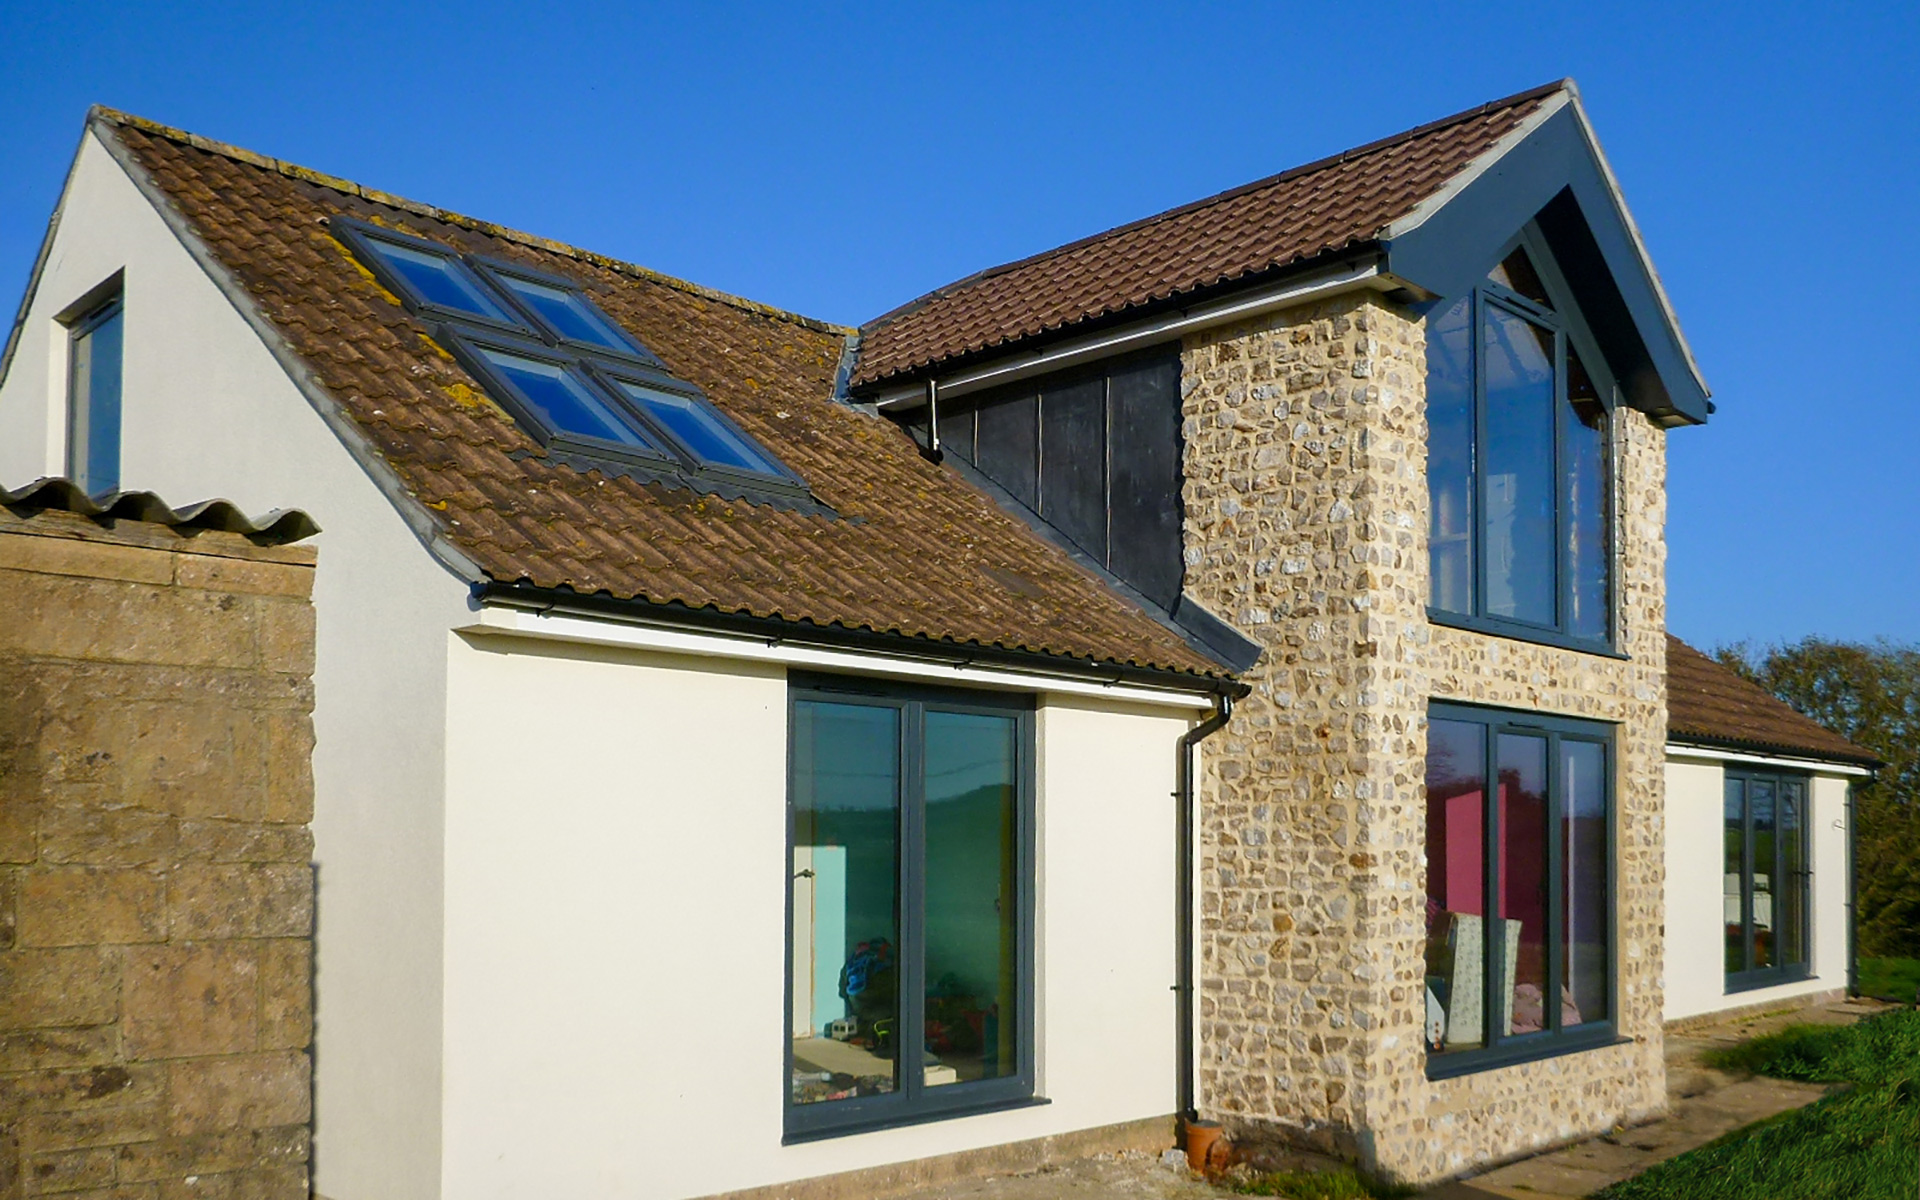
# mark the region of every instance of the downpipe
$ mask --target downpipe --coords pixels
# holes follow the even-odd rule
[[[1196,938],[1194,933],[1197,820],[1194,791],[1195,751],[1199,743],[1225,727],[1232,716],[1235,695],[1222,693],[1215,697],[1213,714],[1179,738],[1175,799],[1178,805],[1177,840],[1178,869],[1176,946],[1177,1044],[1177,1109],[1184,1126],[1198,1121],[1195,1084],[1196,1056],[1194,1028],[1196,1015],[1194,983]]]

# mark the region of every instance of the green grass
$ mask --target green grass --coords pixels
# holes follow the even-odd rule
[[[1342,1167],[1328,1172],[1294,1171],[1269,1173],[1235,1186],[1233,1191],[1246,1195],[1286,1198],[1290,1200],[1396,1200],[1413,1194],[1413,1189],[1373,1182],[1350,1167]]]
[[[1858,959],[1858,984],[1860,994],[1911,1005],[1920,989],[1920,959],[1904,958],[1864,958]]]
[[[1898,1011],[1845,1027],[1797,1026],[1709,1055],[1709,1065],[1804,1081],[1845,1083],[1852,1086],[1811,1106],[1747,1128],[1674,1159],[1599,1193],[1596,1200],[1779,1200],[1912,1200],[1920,1186],[1920,1012]]]

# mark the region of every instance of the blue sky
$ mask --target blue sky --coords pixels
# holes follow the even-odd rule
[[[1671,437],[1670,627],[1699,644],[1818,635],[1920,641],[1920,320],[1906,287],[1920,272],[1920,5],[1645,4],[944,6],[456,5],[0,5],[0,115],[10,143],[0,181],[0,294],[10,309],[23,287],[89,103],[104,103],[357,180],[834,321],[860,322],[945,281],[1567,74],[1575,77],[1720,406],[1713,423]]]

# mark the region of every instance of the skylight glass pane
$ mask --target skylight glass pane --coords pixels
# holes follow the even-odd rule
[[[659,452],[657,447],[618,416],[573,375],[558,365],[482,346],[481,354],[513,385],[553,432],[583,436]]]
[[[767,474],[781,474],[780,470],[770,459],[728,428],[698,401],[622,381],[620,385],[631,398],[705,463]]]
[[[520,324],[482,290],[456,261],[445,256],[378,239],[368,239],[369,243],[385,262],[411,286],[425,302],[441,308],[514,324]]]
[[[571,290],[509,275],[501,274],[497,278],[564,339],[630,354],[634,352],[632,343],[586,300]]]

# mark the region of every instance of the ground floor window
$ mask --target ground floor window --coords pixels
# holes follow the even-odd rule
[[[797,679],[791,689],[790,772],[788,1135],[800,1138],[1021,1102],[1032,1095],[1033,734],[1031,702],[981,694],[909,690],[856,681]]]
[[[1725,931],[1725,967],[1728,990],[1739,990],[1805,978],[1808,960],[1807,779],[1803,776],[1729,768],[1725,775],[1723,908]]]
[[[1613,837],[1612,726],[1437,703],[1430,708],[1426,778],[1427,930],[1425,1033],[1430,1075],[1451,1074],[1612,1040]]]

